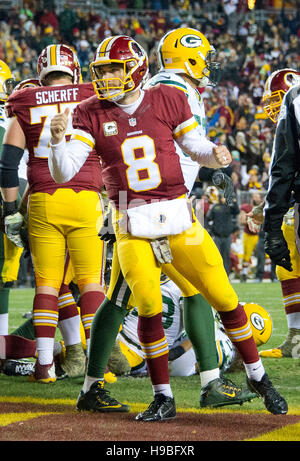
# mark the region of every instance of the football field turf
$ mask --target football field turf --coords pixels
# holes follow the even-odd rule
[[[66,379],[51,385],[42,385],[28,382],[26,377],[10,377],[0,374],[0,406],[13,403],[46,401],[61,408],[60,401],[74,410],[77,397],[84,379]],[[271,316],[273,324],[272,335],[267,345],[260,346],[259,350],[279,345],[284,341],[287,331],[287,325],[282,300],[280,283],[236,283],[234,287],[239,296],[241,302],[252,302],[260,304],[267,309]],[[199,409],[199,402],[200,386],[199,375],[188,377],[171,377],[171,383],[176,402],[179,415],[188,412],[196,414],[212,414],[224,418],[230,413],[237,417],[242,412],[246,414],[267,414],[261,399],[256,399],[241,406],[236,405],[219,410],[205,412]],[[299,337],[299,356],[295,359],[271,359],[263,358],[264,365],[273,383],[286,399],[289,405],[288,415],[298,418],[300,413],[300,339]],[[151,385],[148,378],[119,377],[116,383],[107,385],[113,396],[121,401],[130,403],[132,412],[137,412],[144,408],[152,399]],[[24,321],[23,314],[31,310],[34,291],[29,289],[11,289],[9,323],[10,321],[10,332]],[[272,440],[300,440],[300,426],[296,419],[290,427],[292,435],[286,433],[276,434]],[[226,373],[228,378],[239,384],[245,383],[245,372]],[[12,424],[9,420],[5,419],[4,414],[0,414],[0,427]],[[281,417],[269,416],[275,419],[277,425]],[[14,411],[9,412],[12,418],[16,417]],[[59,332],[56,336],[59,340]],[[247,439],[243,435],[242,439]]]

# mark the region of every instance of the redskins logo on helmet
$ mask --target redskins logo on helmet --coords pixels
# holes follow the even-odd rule
[[[264,92],[262,100],[263,104],[263,108],[266,115],[275,123],[278,121],[281,106],[283,98],[286,92],[292,87],[300,84],[300,72],[294,71],[296,70],[286,68],[273,72],[268,78],[265,83]]]
[[[197,81],[199,87],[204,87],[210,83],[216,85],[220,78],[220,63],[215,60],[215,50],[204,35],[196,29],[183,27],[168,32],[160,41],[158,48],[158,56],[161,66],[160,70],[164,70],[175,73],[182,73],[187,75]]]
[[[125,93],[136,90],[141,87],[146,80],[149,72],[148,65],[148,58],[144,49],[134,40],[131,37],[120,35],[105,39],[100,43],[96,51],[94,60],[90,65],[90,69],[93,85],[96,93],[99,99],[111,99],[116,101],[122,98]],[[113,66],[114,64],[119,65],[122,70],[122,77],[106,76],[101,68],[104,64]]]
[[[39,80],[42,85],[45,78],[49,73],[57,71],[69,74],[72,78],[72,83],[76,84],[80,83],[81,77],[80,65],[76,54],[71,48],[66,45],[61,44],[55,45],[49,45],[43,50],[39,56],[37,66],[37,71],[39,78]]]
[[[0,60],[0,102],[4,103],[7,99],[7,98],[12,92],[15,84],[15,80],[12,74],[10,69],[6,63],[4,61]]]
[[[271,336],[272,332],[272,320],[269,314],[266,309],[259,305],[254,303],[242,303],[246,314],[251,326],[254,340],[257,346],[267,343]]]
[[[18,91],[25,88],[30,88],[37,87],[41,86],[39,80],[37,79],[26,79],[17,84],[14,88],[13,92]]]

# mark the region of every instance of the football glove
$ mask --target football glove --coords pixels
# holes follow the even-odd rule
[[[154,254],[158,262],[164,264],[171,263],[173,258],[172,255],[169,242],[168,237],[161,237],[154,240],[150,240],[150,243]]]
[[[221,171],[217,170],[213,173],[212,177],[212,181],[215,186],[223,191],[226,205],[229,206],[233,204],[237,200],[235,191],[233,183],[231,178]]]
[[[20,230],[22,226],[23,222],[23,217],[20,212],[19,214],[17,201],[7,202],[3,201],[2,213],[4,220],[4,230],[6,235],[9,240],[17,246],[23,248],[23,244],[20,235]]]
[[[115,243],[116,239],[112,223],[112,214],[111,209],[106,215],[104,219],[103,224],[98,234],[101,240],[106,241],[106,242],[111,244]]]
[[[6,215],[4,219],[5,235],[6,233],[8,239],[17,246],[23,248],[23,245],[22,240],[20,234],[20,230],[22,226],[23,222],[23,216],[18,212],[15,213],[7,216]]]
[[[269,256],[273,263],[284,268],[292,273],[292,266],[290,256],[290,252],[286,241],[281,230],[278,232],[265,232],[264,245],[265,251]]]

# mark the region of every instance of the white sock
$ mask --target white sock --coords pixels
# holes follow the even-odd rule
[[[61,332],[64,342],[65,346],[68,346],[78,344],[81,342],[80,329],[80,315],[73,317],[58,322],[58,326]]]
[[[291,328],[300,329],[300,312],[296,312],[287,315],[287,324],[289,329]]]
[[[9,326],[8,317],[8,313],[3,313],[5,314],[0,314],[0,335],[8,335],[8,324]]]
[[[84,393],[88,392],[88,391],[93,383],[97,381],[102,380],[103,382],[103,378],[96,378],[88,376],[86,376],[84,382],[82,389]]]
[[[54,345],[53,352],[53,356],[59,355],[62,351],[62,344],[59,342],[55,342]]]
[[[4,337],[3,336],[5,335],[0,335],[0,359],[5,360],[6,358],[6,342]]]
[[[86,355],[88,358],[89,352],[90,342],[90,338],[89,338],[87,339],[86,340]]]
[[[200,372],[200,379],[202,389],[204,387],[210,382],[218,378],[219,378],[220,375],[219,368],[215,368],[217,369],[207,370],[209,371]]]
[[[160,384],[158,385],[152,385],[154,395],[158,394],[162,394],[168,397],[173,397],[173,395],[170,384]]]
[[[247,375],[249,379],[252,379],[256,381],[261,381],[262,378],[265,373],[265,370],[261,360],[260,358],[258,361],[250,364],[244,364],[246,372]]]
[[[37,338],[36,340],[37,346],[38,362],[42,365],[47,365],[52,363],[53,361],[53,356],[54,338],[51,338],[46,337],[42,338]]]

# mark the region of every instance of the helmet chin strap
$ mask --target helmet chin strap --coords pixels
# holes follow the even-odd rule
[[[122,94],[119,94],[110,98],[110,100],[114,102],[118,102],[124,98],[125,94],[124,93],[120,93]]]
[[[202,77],[199,81],[199,87],[202,88],[207,86],[210,82],[209,78],[207,77]]]

